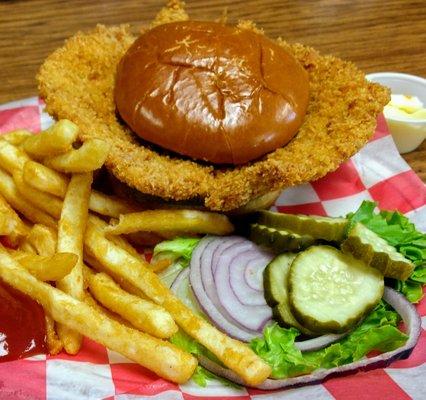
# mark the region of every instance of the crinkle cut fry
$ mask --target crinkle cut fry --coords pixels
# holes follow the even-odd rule
[[[97,137],[111,142],[112,148],[106,164],[108,168],[118,179],[141,192],[171,200],[183,200],[200,199],[208,209],[220,211],[232,210],[265,193],[316,179],[335,169],[364,145],[374,132],[377,116],[389,99],[388,89],[366,81],[363,73],[352,64],[331,56],[320,56],[314,49],[298,44],[291,45],[278,38],[278,43],[286,47],[301,63],[309,74],[310,86],[310,102],[305,120],[296,137],[288,145],[273,152],[259,160],[240,167],[224,169],[158,153],[136,142],[129,130],[119,123],[116,117],[113,96],[115,67],[122,56],[135,39],[127,26],[110,27],[100,26],[88,33],[79,33],[67,41],[64,46],[50,55],[42,66],[38,75],[39,89],[47,104],[47,110],[57,118],[68,118],[80,126],[82,140]],[[154,24],[186,19],[181,2],[172,1],[168,8],[162,10]],[[255,29],[247,21],[240,24],[241,29]]]

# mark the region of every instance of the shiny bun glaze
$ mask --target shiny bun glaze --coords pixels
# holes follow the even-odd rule
[[[185,21],[161,25],[148,31],[138,38],[120,61],[116,75],[115,99],[118,112],[130,128],[140,137],[161,147],[192,158],[220,164],[241,164],[253,160],[286,144],[293,138],[303,121],[309,99],[307,74],[297,60],[283,48],[261,34],[212,22]]]

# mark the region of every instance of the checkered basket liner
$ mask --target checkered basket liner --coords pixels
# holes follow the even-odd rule
[[[246,388],[239,389],[227,387],[216,381],[210,381],[205,389],[191,382],[181,385],[173,384],[158,377],[153,373],[116,353],[86,339],[80,353],[74,357],[62,353],[54,357],[42,355],[12,362],[0,363],[0,399],[26,400],[105,399],[155,399],[168,400],[229,399],[236,400],[261,399],[370,400],[385,400],[426,399],[426,299],[416,306],[422,318],[422,330],[419,342],[409,358],[395,362],[390,367],[327,380],[322,384],[281,391],[269,392]],[[400,156],[389,134],[383,117],[379,117],[375,134],[366,146],[338,169],[319,180],[283,191],[273,208],[279,211],[284,212],[340,216],[356,209],[363,200],[375,200],[382,209],[399,210],[410,218],[420,230],[426,231],[426,187]],[[37,97],[0,105],[0,134],[22,127],[37,132],[48,127],[53,121],[43,110],[43,102]]]

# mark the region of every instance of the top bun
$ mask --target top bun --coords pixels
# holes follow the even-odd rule
[[[303,121],[309,97],[307,73],[294,57],[283,48],[261,34],[212,22],[185,21],[161,25],[146,32],[137,39],[120,61],[117,72],[115,91],[116,106],[122,118],[138,136],[171,151],[196,159],[221,164],[241,164],[253,160],[286,144],[293,138]]]

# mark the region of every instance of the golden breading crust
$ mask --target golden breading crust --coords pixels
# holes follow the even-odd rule
[[[226,211],[235,209],[266,193],[316,179],[335,169],[363,146],[374,132],[377,116],[389,100],[388,90],[377,84],[367,82],[363,73],[352,64],[331,56],[323,56],[313,49],[299,44],[289,44],[278,38],[278,43],[288,49],[299,61],[309,73],[310,87],[310,100],[305,120],[297,135],[290,143],[257,161],[241,166],[227,169],[203,164],[173,156],[161,154],[137,141],[131,133],[116,117],[113,90],[117,63],[135,39],[127,26],[116,27],[97,26],[92,32],[78,33],[46,59],[38,75],[40,93],[47,103],[47,111],[57,118],[68,118],[80,126],[82,140],[95,137],[104,139],[111,143],[112,149],[106,164],[108,170],[121,181],[145,194],[158,196],[168,200],[198,200],[211,210]],[[169,7],[160,12],[153,24],[188,19],[179,2],[172,1]],[[240,22],[240,29],[253,29],[253,24]]]

